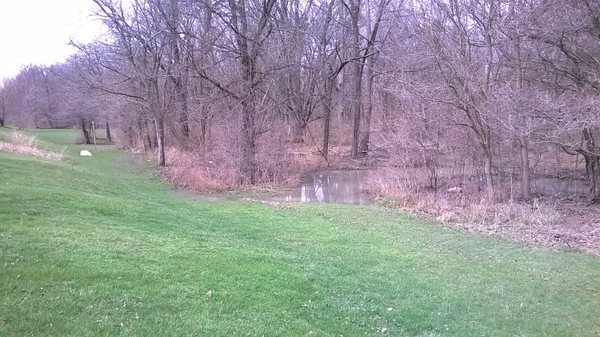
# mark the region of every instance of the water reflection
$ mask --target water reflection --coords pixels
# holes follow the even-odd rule
[[[339,203],[362,204],[370,202],[371,200],[370,196],[361,190],[361,184],[366,178],[368,171],[362,170],[332,170],[328,171],[313,172],[305,175],[302,180],[302,185],[298,188],[283,194],[276,199],[288,201],[313,202],[330,202]]]

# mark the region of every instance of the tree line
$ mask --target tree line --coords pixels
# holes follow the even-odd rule
[[[600,152],[595,143],[599,135],[600,53],[600,2],[591,0],[148,0],[93,0],[98,7],[94,15],[106,25],[109,35],[89,45],[77,45],[79,52],[64,63],[48,67],[31,66],[2,84],[0,92],[0,122],[25,127],[61,127],[77,125],[86,130],[91,121],[111,126],[123,145],[153,151],[160,166],[168,165],[164,149],[174,147],[194,152],[220,151],[233,162],[238,184],[250,185],[274,180],[267,161],[280,159],[295,144],[310,144],[328,164],[333,141],[348,147],[348,156],[356,159],[381,156],[389,160],[387,164],[421,169],[428,173],[430,187],[437,188],[439,170],[449,167],[469,167],[481,176],[481,186],[490,200],[508,170],[518,172],[521,199],[532,198],[531,175],[546,169],[533,161],[557,151],[583,159],[591,201],[600,201]]]

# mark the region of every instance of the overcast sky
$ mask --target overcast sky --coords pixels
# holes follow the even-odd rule
[[[80,42],[90,42],[96,37],[102,34],[102,25],[90,16],[95,7],[91,0],[0,0],[0,80],[15,76],[22,67],[30,64],[43,65],[49,65],[63,61],[75,52],[74,48],[68,45],[70,39]]]

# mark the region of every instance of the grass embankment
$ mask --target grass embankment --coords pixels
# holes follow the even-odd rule
[[[88,158],[76,156],[84,146],[68,145],[64,161],[46,161],[26,156],[0,152],[0,333],[4,336],[117,336],[348,336],[369,335],[414,336],[600,336],[600,258],[580,253],[533,248],[443,228],[384,208],[316,204],[273,207],[259,203],[234,201],[198,202],[172,196],[165,185],[146,168],[134,165],[125,154],[107,147]],[[67,131],[39,131],[40,143],[62,150],[73,136]]]

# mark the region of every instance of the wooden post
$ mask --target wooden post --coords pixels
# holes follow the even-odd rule
[[[94,144],[94,149],[97,150],[96,134],[95,123],[96,122],[92,121],[92,132]]]

